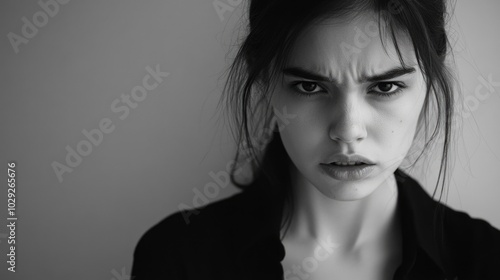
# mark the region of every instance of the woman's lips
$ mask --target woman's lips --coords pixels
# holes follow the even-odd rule
[[[363,156],[358,154],[336,154],[332,156],[326,161],[327,164],[336,163],[363,163],[368,165],[372,165],[375,163],[374,162],[366,157]]]
[[[371,173],[376,169],[374,164],[345,165],[329,164],[320,164],[321,168],[326,174],[335,179],[343,181],[349,181],[360,180],[367,177]]]

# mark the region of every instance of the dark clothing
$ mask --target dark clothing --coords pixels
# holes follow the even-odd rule
[[[256,280],[283,280],[283,269],[281,263],[285,255],[285,250],[279,238],[281,217],[278,208],[263,190],[264,181],[256,180],[254,184],[244,191],[196,210],[200,212],[176,212],[154,226],[145,233],[138,243],[134,253],[134,261],[132,271],[133,280],[179,279]],[[445,280],[500,279],[500,231],[482,219],[472,218],[466,213],[454,210],[437,202],[412,178],[399,169],[395,171],[398,189],[398,199],[397,206],[401,214],[403,245],[403,259],[392,279]],[[434,224],[436,205],[443,205],[443,238],[435,238],[434,234],[441,223]]]

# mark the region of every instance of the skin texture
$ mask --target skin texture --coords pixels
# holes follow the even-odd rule
[[[298,67],[328,78],[332,81],[319,81],[287,74],[282,76],[271,97],[271,105],[278,111],[286,107],[287,112],[298,116],[288,123],[278,123],[283,144],[292,161],[290,168],[296,208],[290,229],[283,242],[287,252],[284,262],[284,269],[292,272],[292,265],[301,266],[302,260],[313,255],[318,243],[325,240],[335,243],[335,248],[322,263],[318,271],[327,270],[330,276],[344,273],[338,277],[355,277],[345,279],[391,279],[393,271],[399,263],[400,253],[400,233],[396,210],[397,188],[393,173],[401,163],[411,146],[425,98],[425,84],[423,76],[416,62],[414,52],[409,40],[403,33],[399,36],[398,43],[407,67],[415,67],[415,72],[387,80],[359,83],[362,77],[380,74],[401,65],[391,39],[387,36],[383,45],[378,34],[373,35],[377,20],[372,13],[365,12],[362,16],[347,21],[329,19],[311,26],[305,30],[294,44],[287,67]],[[323,172],[319,163],[328,163],[329,158],[337,153],[362,155],[375,163],[375,169],[366,179],[350,181],[334,179]],[[397,82],[406,86],[399,93],[389,97],[381,96],[378,92],[393,92],[400,86],[380,82]],[[301,90],[314,91],[312,96],[300,96]],[[346,44],[352,45],[350,56],[346,49]]]

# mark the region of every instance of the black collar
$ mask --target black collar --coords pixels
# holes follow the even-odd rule
[[[453,279],[455,272],[450,263],[448,256],[444,255],[445,250],[440,250],[444,245],[439,234],[440,224],[440,211],[443,210],[444,205],[437,202],[427,193],[417,181],[398,168],[394,173],[398,187],[398,207],[401,212],[403,238],[407,238],[403,242],[403,259],[403,267],[401,267],[402,273],[406,274],[409,272],[409,268],[413,266],[418,252],[425,253],[418,255],[417,265],[423,262],[431,262],[439,270],[435,272],[442,274],[447,279]]]

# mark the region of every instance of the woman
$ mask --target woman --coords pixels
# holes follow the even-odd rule
[[[252,0],[249,11],[249,31],[230,70],[224,97],[233,113],[240,150],[235,154],[238,161],[244,148],[252,165],[253,182],[245,186],[234,178],[242,169],[231,169],[231,181],[245,191],[192,212],[176,212],[149,230],[141,239],[135,251],[132,275],[136,279],[466,279],[500,279],[500,231],[485,221],[454,210],[431,198],[416,181],[400,169],[404,159],[410,158],[419,139],[425,142],[416,160],[442,136],[441,166],[436,190],[441,182],[442,194],[448,170],[448,153],[452,131],[454,95],[451,75],[445,62],[449,47],[445,28],[446,2],[437,0],[357,1],[310,0],[306,1]],[[269,142],[258,146],[254,142],[256,135]],[[264,133],[266,127],[273,127],[271,135]]]

